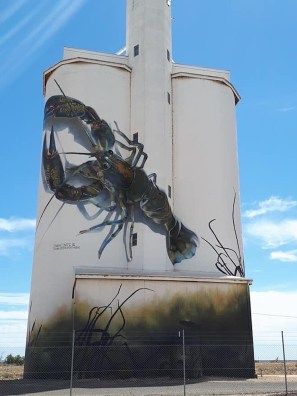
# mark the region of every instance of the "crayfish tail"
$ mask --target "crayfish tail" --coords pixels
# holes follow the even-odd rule
[[[167,234],[167,252],[170,259],[173,265],[179,263],[185,259],[189,259],[193,257],[199,244],[199,240],[196,234],[192,231],[188,229],[181,223],[177,221],[174,227]]]

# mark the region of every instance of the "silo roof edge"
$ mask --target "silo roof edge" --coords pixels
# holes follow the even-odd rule
[[[46,88],[46,84],[49,77],[52,73],[60,67],[68,64],[77,63],[86,63],[95,64],[120,68],[125,70],[131,73],[131,69],[127,64],[119,62],[102,60],[97,59],[93,59],[82,57],[77,57],[75,58],[71,58],[62,60],[44,71],[43,76],[43,94],[45,95]]]
[[[235,104],[237,104],[240,100],[241,99],[240,95],[231,82],[229,81],[225,78],[221,76],[217,76],[205,73],[200,73],[198,68],[197,72],[180,71],[172,73],[172,79],[177,78],[192,78],[209,80],[224,84],[225,85],[229,87],[232,91],[234,95],[235,100]]]
[[[113,271],[109,269],[109,270],[90,267],[80,267],[78,268],[74,268],[74,272],[75,278],[80,279],[92,279],[96,278],[105,279],[133,279],[156,280],[181,281],[185,281],[213,283],[246,283],[251,284],[253,280],[246,278],[231,276],[212,277],[210,276],[202,276],[193,272],[188,273],[184,271],[180,271],[179,273],[173,273],[169,274],[165,271],[153,271],[149,272],[135,271],[119,269]]]

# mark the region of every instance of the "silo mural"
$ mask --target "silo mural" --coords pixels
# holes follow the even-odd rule
[[[63,202],[80,205],[85,202],[89,202],[108,213],[106,220],[101,223],[79,232],[81,234],[110,226],[112,230],[104,239],[99,249],[98,256],[99,260],[105,248],[120,232],[127,222],[131,222],[130,230],[128,238],[128,246],[125,245],[128,262],[132,259],[132,247],[133,231],[135,218],[134,211],[138,210],[142,214],[143,222],[151,221],[159,225],[160,232],[166,235],[166,243],[168,256],[173,265],[195,255],[198,241],[197,235],[192,231],[187,229],[173,214],[166,194],[157,187],[157,173],[147,175],[143,169],[148,155],[144,152],[144,147],[139,141],[131,141],[125,133],[120,130],[115,120],[115,129],[111,129],[107,122],[99,117],[95,110],[76,99],[65,96],[52,96],[47,101],[45,108],[45,123],[52,122],[51,131],[48,138],[46,130],[44,135],[43,152],[43,168],[46,183],[57,199]],[[83,138],[87,138],[89,147],[85,147],[83,142],[81,148],[89,150],[84,152],[62,152],[68,164],[67,156],[71,154],[85,156],[88,160],[76,165],[64,167],[62,163],[61,156],[57,151],[54,125],[56,118],[62,118],[64,122],[62,126],[67,127],[67,119],[76,117],[81,123],[81,129],[76,139],[81,142]],[[110,214],[116,213],[116,218],[112,220],[107,219]],[[40,222],[47,208],[47,204],[39,220]],[[121,153],[121,149],[126,152],[126,156]]]

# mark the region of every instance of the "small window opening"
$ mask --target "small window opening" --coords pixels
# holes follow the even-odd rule
[[[171,102],[171,96],[169,92],[167,92],[167,100],[170,105]]]
[[[137,233],[133,233],[132,236],[132,246],[136,246],[137,244]]]
[[[171,192],[171,187],[172,186],[168,185],[168,197],[171,198],[172,190]]]
[[[170,61],[170,52],[167,48],[167,60]]]
[[[137,143],[138,141],[138,133],[134,133],[133,136],[133,142]]]
[[[139,44],[138,44],[134,46],[134,57],[138,56],[139,54]]]

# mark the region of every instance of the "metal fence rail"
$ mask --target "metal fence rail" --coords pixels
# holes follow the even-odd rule
[[[223,339],[215,336],[200,335],[199,339],[182,329],[178,334],[158,334],[149,339],[136,336],[132,343],[122,339],[112,342],[102,334],[87,334],[79,332],[44,333],[36,342],[32,342],[27,351],[24,377],[21,367],[0,363],[0,395],[29,394],[80,395],[188,395],[247,395],[256,394],[287,395],[297,393],[297,342],[288,336],[290,343],[286,342],[286,334],[282,334],[265,344],[264,339],[255,340],[256,362],[253,358],[253,346],[244,341],[241,336]],[[8,379],[10,370],[15,370],[14,376],[19,379]],[[262,359],[261,356],[270,356],[270,359]]]

